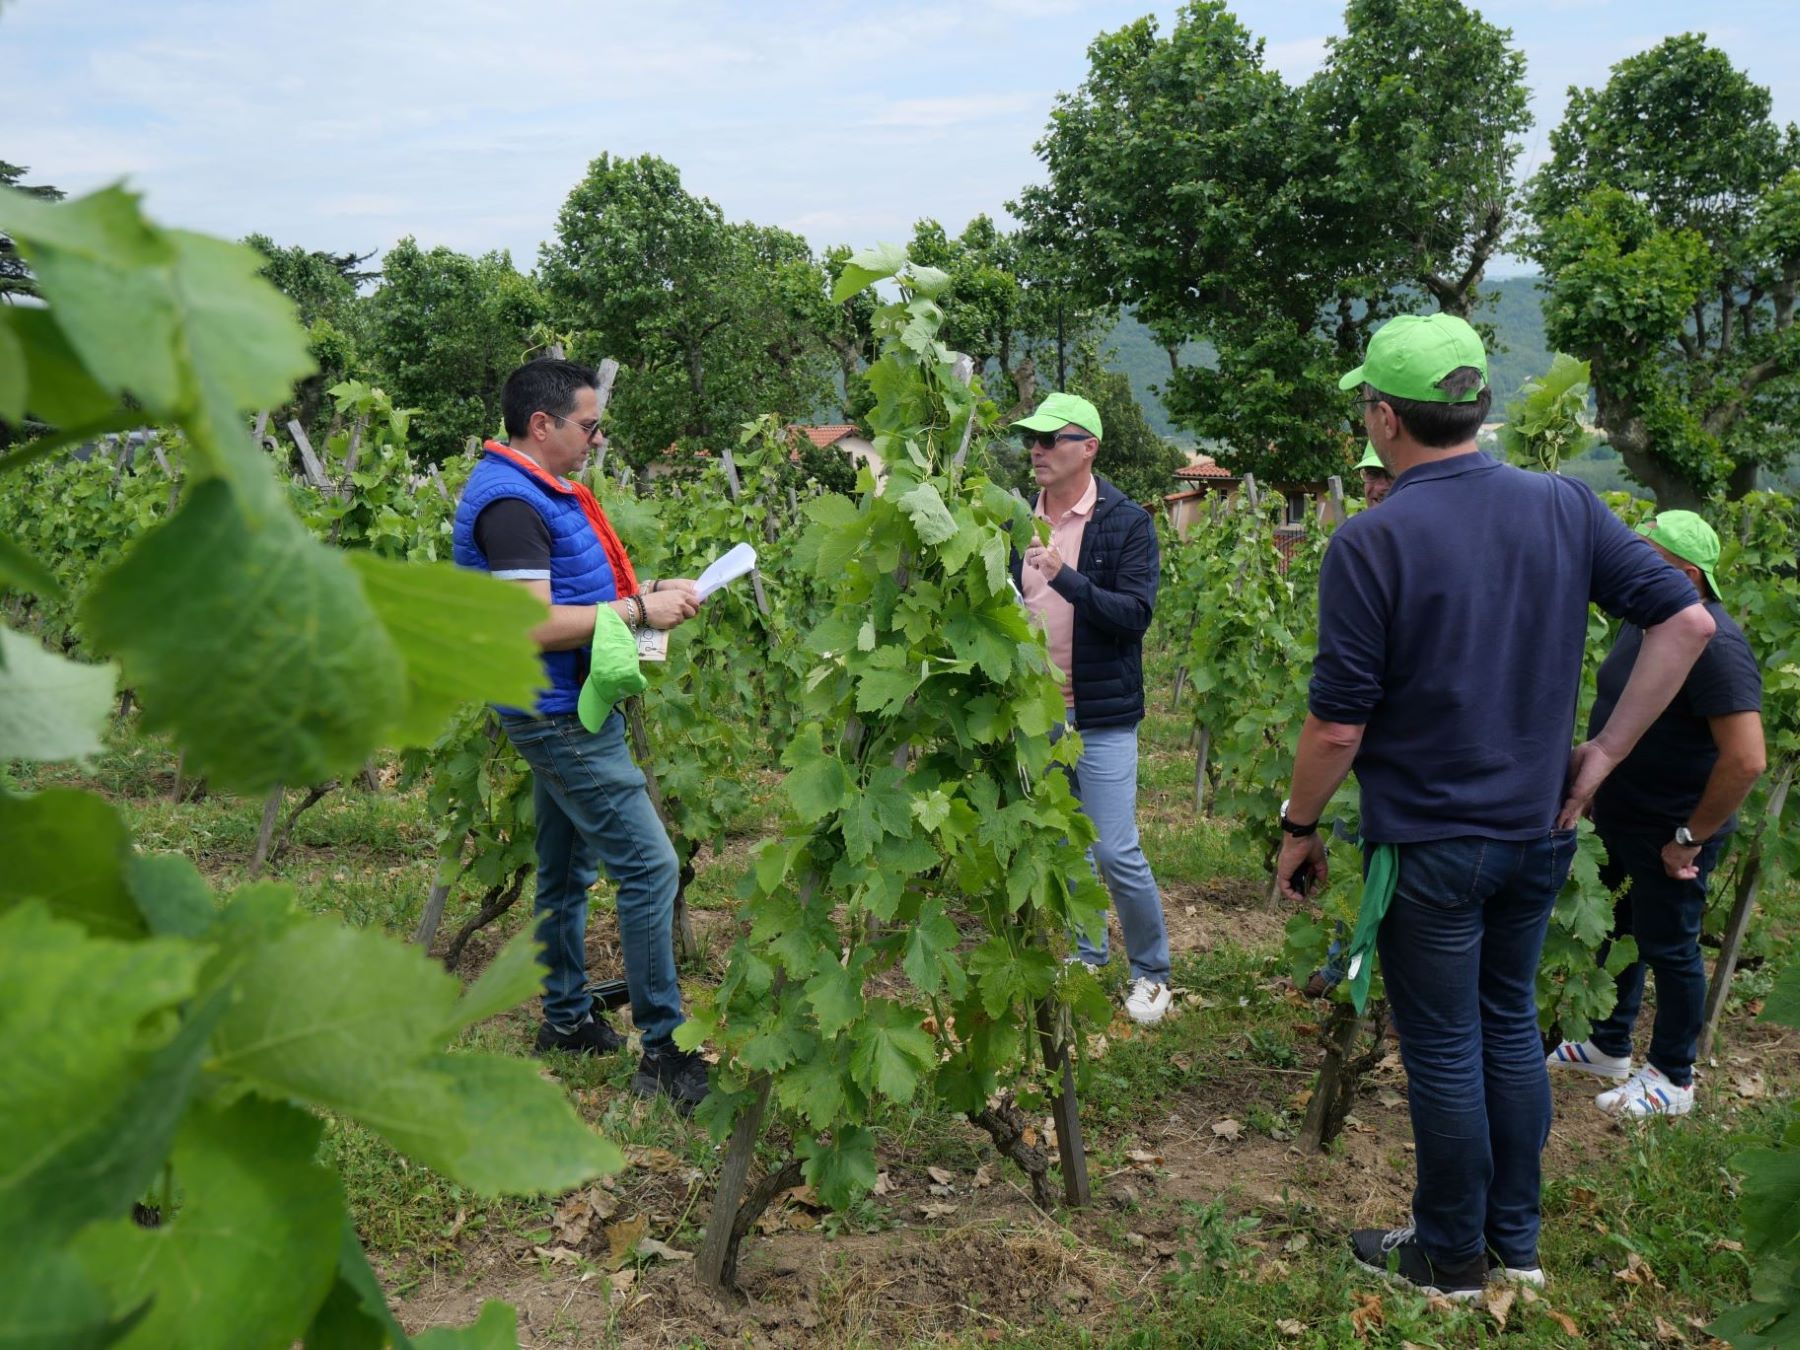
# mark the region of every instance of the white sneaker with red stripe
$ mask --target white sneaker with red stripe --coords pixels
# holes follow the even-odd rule
[[[1622,1081],[1629,1079],[1633,1073],[1629,1055],[1622,1057],[1605,1054],[1587,1041],[1578,1042],[1564,1040],[1546,1058],[1546,1068],[1551,1071],[1571,1071],[1582,1072],[1608,1079]]]
[[[1646,1064],[1621,1088],[1599,1094],[1595,1103],[1610,1114],[1634,1118],[1664,1115],[1675,1116],[1690,1113],[1694,1108],[1695,1096],[1693,1087],[1676,1085],[1653,1065]]]

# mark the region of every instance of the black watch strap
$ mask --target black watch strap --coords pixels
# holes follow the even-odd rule
[[[1313,835],[1318,831],[1319,822],[1315,821],[1309,824],[1300,824],[1291,820],[1288,815],[1289,802],[1284,800],[1281,806],[1280,815],[1280,827],[1286,833],[1295,837],[1308,837]]]

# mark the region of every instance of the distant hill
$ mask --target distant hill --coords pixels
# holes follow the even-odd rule
[[[1489,284],[1493,299],[1480,310],[1477,320],[1493,325],[1496,342],[1490,354],[1490,376],[1495,389],[1494,408],[1502,411],[1524,381],[1547,370],[1552,356],[1545,344],[1538,278],[1533,275],[1504,278]],[[1170,377],[1168,356],[1134,315],[1124,313],[1104,342],[1113,349],[1107,368],[1126,374],[1153,430],[1186,444],[1192,437],[1174,426],[1155,390]],[[1190,343],[1178,353],[1182,365],[1202,364],[1209,353],[1204,344]]]

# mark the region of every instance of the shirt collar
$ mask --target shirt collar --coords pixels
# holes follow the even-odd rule
[[[1099,480],[1097,476],[1090,476],[1090,482],[1084,494],[1064,518],[1087,517],[1094,511],[1098,498]],[[1049,519],[1044,504],[1044,494],[1040,491],[1033,513],[1040,518]]]
[[[1416,465],[1396,477],[1389,491],[1389,497],[1402,486],[1420,482],[1458,477],[1469,473],[1492,471],[1502,466],[1484,451],[1477,451]]]

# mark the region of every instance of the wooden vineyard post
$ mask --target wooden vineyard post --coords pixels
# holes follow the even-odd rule
[[[354,496],[353,478],[360,456],[362,438],[367,425],[367,418],[359,416],[353,429],[346,456],[344,483],[342,494],[346,500]],[[335,547],[340,537],[343,517],[339,515],[332,523],[329,541]]]
[[[1767,831],[1778,827],[1795,771],[1796,763],[1790,759],[1783,766],[1769,796],[1766,814],[1749,846],[1737,883],[1733,907],[1728,920],[1705,1001],[1702,1026],[1697,1047],[1700,1059],[1709,1056],[1722,1018],[1739,954],[1754,908],[1760,881],[1764,838]]]
[[[624,701],[622,708],[634,754],[645,777],[647,792],[666,833],[673,839],[677,832],[669,818],[662,792],[653,767],[651,746],[644,717],[641,697],[635,695]],[[672,923],[677,948],[682,957],[691,959],[697,953],[697,944],[685,902],[686,868],[684,863],[677,885],[673,908]]]
[[[322,467],[302,425],[295,418],[286,425],[300,452],[307,482],[319,491],[327,491],[330,486]]]
[[[965,422],[959,447],[952,461],[953,471],[960,472],[966,461],[976,420],[973,407]],[[974,364],[971,355],[959,354],[953,365],[953,377],[966,387],[971,384],[974,371]]]
[[[1341,478],[1335,474],[1328,478],[1328,497],[1326,507],[1327,520],[1334,529],[1347,519],[1347,509],[1344,490]]]
[[[252,879],[259,876],[268,858],[278,817],[284,798],[284,786],[277,783],[271,790],[265,802],[263,813],[248,873]]]
[[[596,373],[596,417],[603,417],[609,404],[619,367],[617,361],[609,357],[601,360]],[[608,446],[604,441],[595,455],[591,470],[591,488],[598,485],[606,458]]]
[[[1205,814],[1207,809],[1205,795],[1208,782],[1207,775],[1207,766],[1210,753],[1211,731],[1209,726],[1202,724],[1199,728],[1196,756],[1194,788],[1195,796],[1195,811],[1200,814]]]
[[[736,504],[740,499],[742,490],[740,478],[730,446],[725,446],[721,452],[721,459],[726,475],[730,500]],[[771,613],[759,571],[753,568],[750,574],[755,601],[759,612],[766,619]]]
[[[1260,494],[1253,474],[1246,473],[1243,478],[1243,495],[1250,511],[1253,515],[1260,514]]]
[[[449,502],[451,498],[438,466],[434,461],[429,466],[429,476],[440,496],[444,501]]]
[[[1051,1000],[1045,1000],[1037,1009],[1037,1023],[1047,1071],[1058,1082],[1050,1102],[1063,1178],[1065,1202],[1072,1207],[1084,1207],[1092,1197],[1081,1130],[1067,1019]]]

